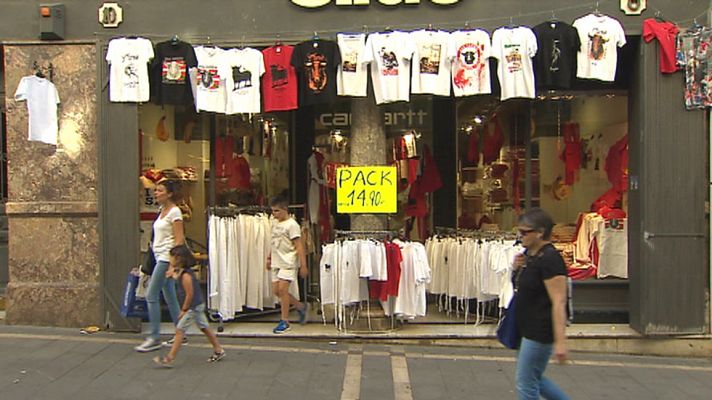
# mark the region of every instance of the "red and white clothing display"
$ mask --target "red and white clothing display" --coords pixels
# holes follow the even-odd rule
[[[401,101],[410,101],[410,65],[415,46],[409,34],[401,31],[392,31],[394,32],[375,33],[368,36],[364,56],[364,62],[371,64],[371,76],[376,103],[380,104]]]
[[[28,139],[32,141],[38,141],[53,145],[57,145],[58,129],[57,104],[61,102],[56,88],[54,84],[48,80],[34,75],[22,77],[14,95],[15,101],[26,101],[28,112]]]
[[[455,31],[450,34],[448,45],[448,54],[451,64],[451,74],[453,93],[457,97],[491,93],[490,71],[489,62],[491,44],[489,35],[486,31],[479,29],[463,31]]]
[[[262,50],[265,72],[262,76],[263,104],[265,112],[294,110],[298,107],[297,92],[297,81],[296,70],[291,64],[291,60],[294,48],[288,45],[277,45]]]
[[[227,93],[227,101],[226,114],[247,113],[259,113],[261,108],[260,87],[260,78],[265,73],[263,57],[260,51],[252,48],[234,49],[228,50],[226,55],[227,63],[232,72],[228,74],[226,87]]]
[[[197,83],[195,105],[197,111],[205,111],[221,113],[225,113],[227,100],[225,87],[227,76],[230,70],[225,57],[226,51],[217,47],[211,47],[199,46],[194,48],[196,57],[198,62],[197,73]]]
[[[583,278],[593,274],[580,274],[575,272],[576,268],[594,268],[597,278],[611,277],[628,278],[628,264],[627,218],[615,218],[616,214],[612,213],[608,218],[596,213],[589,213],[579,216],[575,245],[574,260],[575,268],[568,273],[574,277],[578,275]]]
[[[674,23],[666,21],[658,21],[652,17],[643,21],[643,37],[645,41],[649,43],[654,39],[658,39],[660,58],[660,73],[673,73],[678,70],[677,59],[676,60],[677,53],[676,44],[679,31],[678,27]]]
[[[448,56],[447,47],[450,35],[447,31],[422,29],[409,33],[414,44],[414,48],[411,78],[411,93],[416,94],[433,94],[441,96],[450,96],[450,59]]]
[[[492,56],[498,60],[497,73],[501,89],[501,100],[512,98],[535,98],[535,81],[532,58],[537,54],[537,40],[532,30],[527,27],[522,26],[513,28],[501,27],[492,34]]]
[[[106,60],[110,66],[109,77],[109,94],[111,102],[147,102],[150,98],[150,89],[148,65],[154,56],[153,46],[149,39],[141,38],[118,38],[110,40],[106,56]]]
[[[581,44],[577,59],[577,77],[585,79],[596,79],[604,81],[614,81],[617,67],[617,47],[621,47],[626,44],[625,33],[619,21],[606,15],[589,14],[574,21],[573,26],[577,29]]]
[[[367,87],[368,65],[363,62],[366,45],[366,35],[362,33],[339,33],[337,36],[337,42],[341,56],[341,64],[337,71],[337,95],[343,96],[365,97],[367,94]]]

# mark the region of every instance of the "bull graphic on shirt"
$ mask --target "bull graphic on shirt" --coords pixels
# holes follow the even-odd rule
[[[600,30],[595,28],[588,34],[589,38],[589,59],[599,61],[605,58],[605,44],[611,39],[606,37],[608,31]]]
[[[236,90],[247,88],[252,86],[251,80],[253,74],[242,66],[236,66],[232,67],[233,87],[233,91],[238,91]]]
[[[466,43],[458,48],[457,57],[456,71],[452,81],[458,88],[473,87],[481,87],[484,83],[484,71],[485,65],[482,56],[484,52],[484,45],[480,43]]]
[[[288,84],[288,79],[287,70],[281,66],[274,64],[270,64],[271,83],[271,87],[274,88],[286,85]]]
[[[214,89],[218,88],[220,79],[217,73],[217,68],[213,67],[209,68],[199,68],[198,72],[200,79],[200,83],[204,89]]]
[[[326,87],[328,82],[327,69],[327,60],[325,55],[318,53],[311,53],[307,55],[305,64],[308,89],[313,93],[317,94],[322,92]]]
[[[379,52],[382,62],[383,66],[382,72],[381,70],[382,75],[398,75],[398,70],[399,64],[396,56],[393,51],[389,51],[383,46]]]

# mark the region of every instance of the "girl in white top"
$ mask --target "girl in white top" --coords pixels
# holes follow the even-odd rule
[[[137,352],[147,352],[161,349],[160,332],[161,313],[159,300],[161,291],[168,306],[173,324],[177,324],[180,311],[177,299],[175,281],[166,277],[166,271],[169,265],[169,251],[175,246],[185,244],[182,215],[181,211],[177,204],[180,192],[178,182],[166,180],[157,183],[154,195],[160,207],[160,213],[153,225],[153,239],[151,244],[156,262],[150,281],[146,296],[150,326],[149,336],[140,346],[134,347]]]

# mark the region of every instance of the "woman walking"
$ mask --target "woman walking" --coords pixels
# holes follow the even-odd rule
[[[517,283],[515,318],[522,339],[518,353],[516,376],[516,387],[519,400],[537,400],[541,397],[551,400],[564,400],[569,398],[557,385],[543,375],[552,353],[558,362],[563,364],[567,357],[566,338],[565,334],[567,290],[565,263],[557,250],[550,241],[551,234],[554,223],[550,216],[541,209],[532,209],[521,215],[518,221],[518,230],[520,239],[526,251],[515,258],[513,265]]]
[[[177,323],[180,312],[176,292],[175,281],[166,277],[170,257],[169,253],[172,248],[185,242],[181,209],[176,205],[180,201],[178,182],[166,180],[159,182],[156,186],[154,196],[160,207],[160,213],[153,225],[153,240],[151,244],[156,261],[155,267],[150,280],[146,295],[150,326],[149,335],[143,343],[134,349],[139,352],[150,352],[161,348],[160,335],[161,309],[159,300],[161,291],[169,309],[174,325]]]

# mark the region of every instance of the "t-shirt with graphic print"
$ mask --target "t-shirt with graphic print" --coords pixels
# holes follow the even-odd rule
[[[450,34],[446,31],[421,29],[410,33],[412,39],[414,43],[414,50],[413,59],[417,61],[412,63],[411,86],[411,92],[414,94],[433,94],[443,96],[450,96],[450,62],[447,49]]]
[[[330,103],[336,101],[336,71],[341,62],[341,55],[337,44],[333,41],[320,39],[302,42],[295,46],[291,61],[297,72],[299,87],[299,105],[304,106]]]
[[[625,33],[619,21],[611,17],[604,15],[589,14],[574,21],[573,26],[577,29],[581,43],[581,47],[577,57],[577,77],[585,79],[595,79],[612,82],[615,78],[617,63],[617,47],[621,47],[626,44]]]
[[[501,89],[501,100],[512,98],[535,98],[535,82],[532,59],[537,54],[537,39],[530,28],[523,26],[512,28],[501,27],[492,34],[492,57],[496,58],[498,62],[497,72]]]
[[[259,113],[261,108],[260,85],[260,80],[265,71],[262,52],[253,48],[236,48],[227,51],[226,56],[228,65],[231,71],[227,77],[226,92],[227,90],[227,101],[226,114],[247,113]]]
[[[262,86],[263,106],[264,112],[293,110],[298,108],[297,95],[297,80],[295,68],[290,63],[294,47],[289,45],[277,45],[262,50],[265,72],[262,76]]]
[[[408,33],[400,31],[376,33],[368,35],[364,62],[371,64],[371,75],[376,103],[380,104],[401,101],[409,101],[410,91],[410,61],[415,50],[413,40]]]
[[[559,89],[569,89],[574,76],[577,54],[580,48],[580,39],[576,28],[564,22],[558,21],[547,21],[532,28],[537,40],[538,51],[534,59],[534,66],[537,87],[550,90]]]
[[[167,104],[180,105],[195,104],[189,78],[189,69],[196,68],[198,64],[194,49],[190,44],[182,41],[175,42],[166,41],[156,44],[155,49],[155,55],[151,68],[151,96],[153,102],[160,105]]]
[[[341,57],[341,64],[337,71],[337,95],[343,96],[365,97],[367,94],[367,86],[368,66],[362,62],[365,50],[366,35],[362,33],[338,33],[337,40]]]
[[[451,72],[453,92],[456,97],[468,96],[480,94],[491,94],[490,70],[489,61],[491,44],[489,35],[485,30],[477,29],[476,30],[456,31],[451,33],[448,45],[449,58],[451,62]]]
[[[150,90],[148,64],[154,57],[153,45],[147,38],[118,38],[110,41],[107,49],[106,60],[110,66],[110,102],[148,102],[150,97]]]
[[[209,47],[199,46],[195,48],[195,53],[198,61],[197,74],[197,86],[195,103],[197,111],[205,111],[221,113],[225,113],[226,107],[226,79],[229,69],[225,55],[226,51],[217,47]]]

